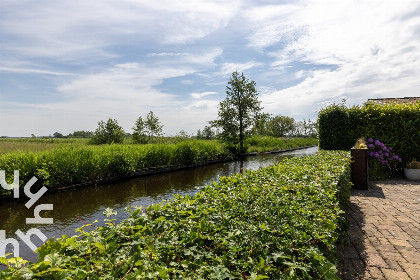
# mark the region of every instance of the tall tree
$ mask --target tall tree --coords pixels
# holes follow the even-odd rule
[[[162,135],[162,129],[163,125],[161,125],[159,120],[157,116],[156,117],[152,111],[150,111],[144,119],[140,116],[137,120],[134,127],[133,128],[134,132],[133,133],[133,140],[137,143],[146,143],[150,141],[151,139],[159,137]]]
[[[292,117],[277,115],[270,120],[270,126],[272,134],[275,137],[282,137],[292,133],[295,128],[295,121]]]
[[[244,140],[249,135],[257,114],[262,110],[258,97],[258,93],[256,89],[256,83],[245,78],[244,73],[240,74],[235,71],[230,78],[226,87],[226,99],[219,103],[218,119],[211,122],[212,125],[221,129],[219,137],[222,141],[230,145],[240,153],[245,153]]]
[[[53,135],[54,138],[64,138],[64,135],[58,132],[55,132]]]
[[[119,143],[123,143],[125,137],[125,133],[122,127],[118,125],[118,124],[117,120],[109,118],[107,122],[102,121],[98,122],[98,127],[95,131],[90,141],[93,144],[106,144]]]
[[[211,126],[205,126],[202,132],[202,138],[207,139],[213,139],[215,137],[215,133],[212,129]]]
[[[270,126],[272,118],[272,116],[268,113],[258,113],[256,117],[253,129],[253,134],[256,135],[272,135],[271,126]]]

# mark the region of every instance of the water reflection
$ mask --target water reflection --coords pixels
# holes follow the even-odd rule
[[[306,155],[317,153],[318,147],[272,155],[261,155],[230,162],[214,164],[190,169],[152,175],[116,183],[90,187],[83,189],[65,191],[53,193],[46,193],[36,204],[54,204],[54,210],[41,212],[42,217],[50,216],[55,220],[53,225],[26,225],[25,219],[33,216],[33,207],[29,211],[25,206],[26,200],[8,202],[0,201],[0,229],[5,230],[7,237],[13,237],[16,230],[19,229],[25,232],[34,226],[39,229],[49,238],[64,235],[74,235],[77,228],[83,225],[83,221],[90,222],[99,219],[98,225],[103,225],[103,211],[108,207],[118,211],[117,220],[125,218],[127,214],[123,211],[127,205],[145,206],[161,202],[172,198],[174,194],[192,195],[201,188],[223,176],[229,176],[242,170],[255,169],[273,164],[287,157]],[[33,253],[24,243],[20,241],[20,256],[31,261],[37,261],[37,254]],[[42,242],[36,236],[33,240],[35,245],[40,246]]]

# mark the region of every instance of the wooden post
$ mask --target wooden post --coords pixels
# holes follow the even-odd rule
[[[352,148],[351,150],[352,164],[351,166],[352,170],[351,179],[355,189],[368,190],[368,177],[369,179],[368,170],[368,159],[367,149],[358,149]]]

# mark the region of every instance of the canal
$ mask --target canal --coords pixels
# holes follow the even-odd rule
[[[120,182],[88,187],[82,189],[45,193],[36,204],[53,204],[53,211],[41,211],[42,218],[53,218],[53,224],[47,225],[26,225],[26,218],[34,217],[33,207],[29,211],[25,206],[26,200],[0,201],[0,230],[5,230],[7,238],[15,238],[19,240],[15,235],[16,230],[20,230],[25,233],[32,228],[37,228],[49,238],[65,235],[70,236],[75,234],[75,230],[83,225],[99,219],[98,226],[103,225],[104,216],[103,211],[109,207],[117,211],[116,220],[122,220],[128,216],[123,210],[128,206],[146,206],[164,201],[172,198],[174,194],[193,195],[201,188],[218,180],[219,177],[232,175],[239,172],[243,169],[250,169],[255,170],[259,168],[271,165],[285,158],[315,154],[318,150],[318,146],[279,154],[267,154],[247,157],[242,160],[237,160],[223,163],[219,163],[188,169],[151,175]],[[32,261],[37,261],[37,256],[24,242],[20,241],[20,257]],[[43,243],[34,235],[32,241],[37,247]],[[8,251],[13,247],[9,246]],[[0,266],[0,270],[5,267]]]

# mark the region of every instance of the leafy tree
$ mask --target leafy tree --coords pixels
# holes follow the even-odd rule
[[[283,137],[287,135],[292,133],[295,127],[295,122],[293,118],[292,117],[277,115],[270,120],[269,124],[272,135],[272,136],[277,137]]]
[[[74,131],[74,132],[69,134],[67,137],[72,138],[91,138],[93,136],[93,132],[89,131]]]
[[[218,135],[221,140],[231,146],[235,150],[241,153],[245,153],[244,142],[245,138],[249,136],[257,114],[261,111],[260,102],[258,99],[258,93],[255,87],[256,83],[245,78],[245,76],[234,71],[226,87],[227,98],[219,103],[218,119],[211,122],[212,125],[221,129],[220,135]]]
[[[64,135],[58,132],[55,132],[53,135],[54,138],[64,138]]]
[[[198,139],[202,139],[202,133],[200,129],[197,130],[196,138]]]
[[[98,127],[95,131],[93,136],[90,141],[90,143],[95,144],[106,144],[119,143],[123,143],[125,137],[125,133],[122,127],[118,125],[118,122],[114,119],[109,118],[107,122],[102,121],[98,122]]]
[[[191,138],[191,134],[190,136],[186,131],[182,130],[180,130],[175,136],[176,138],[187,139]]]
[[[140,116],[137,120],[134,127],[133,128],[134,132],[133,133],[133,141],[137,143],[146,143],[150,141],[151,139],[156,138],[162,136],[162,129],[163,125],[160,124],[158,117],[157,118],[151,110],[147,115],[145,119],[144,119]]]
[[[197,139],[211,139],[215,138],[216,134],[215,131],[212,130],[211,126],[205,126],[203,130],[202,131],[200,130],[197,131]]]
[[[202,138],[205,139],[212,139],[215,137],[215,133],[212,129],[211,126],[205,126],[202,132]]]
[[[294,129],[293,134],[294,136],[303,137],[317,137],[317,131],[318,133],[317,126],[317,122],[311,121],[309,118],[308,121],[305,120],[297,122]]]
[[[267,113],[259,113],[261,114],[257,114],[256,116],[252,133],[256,135],[272,135],[271,127],[270,126],[270,122],[272,119],[271,115]]]

